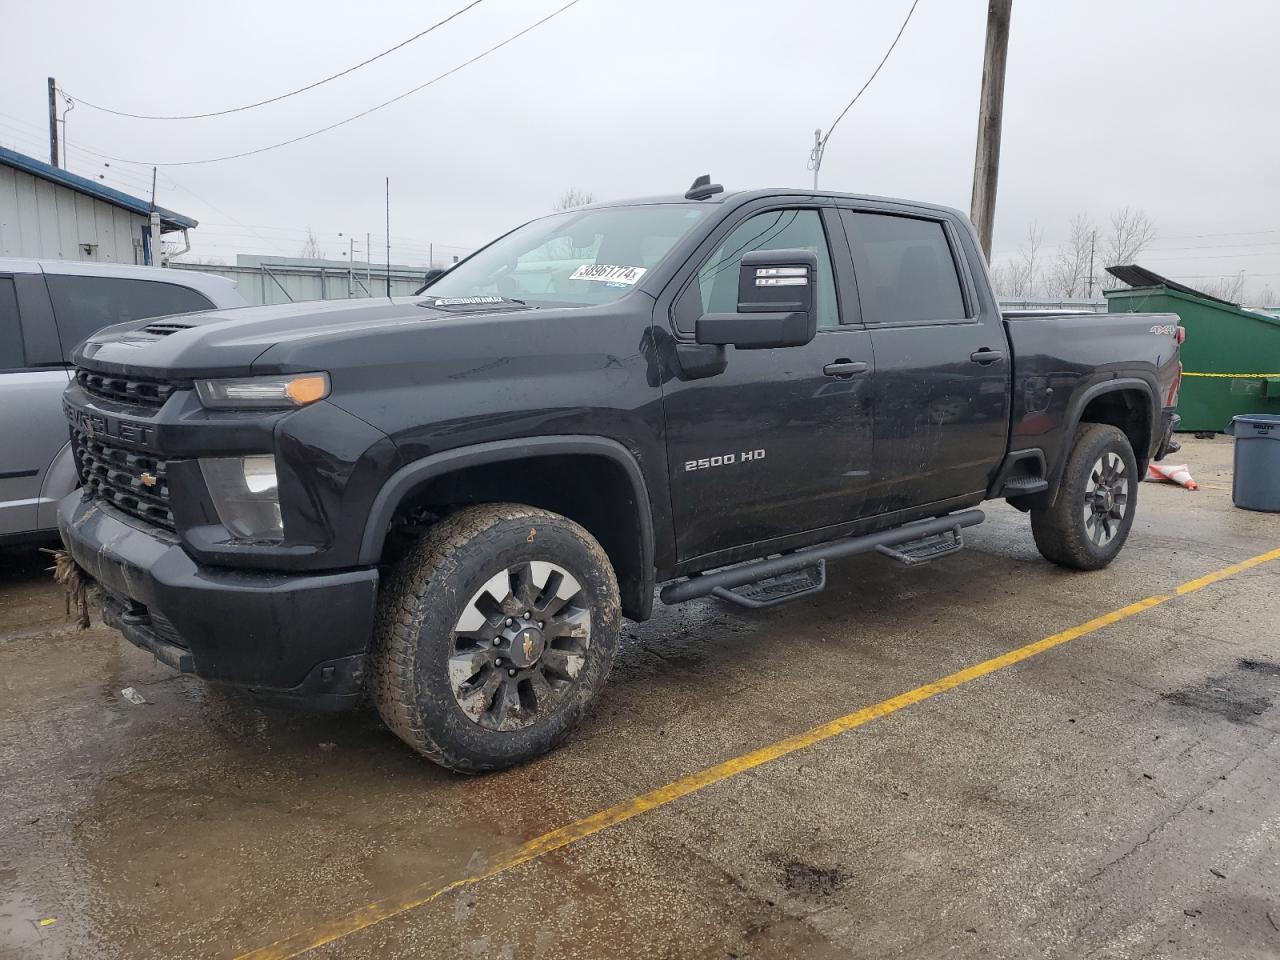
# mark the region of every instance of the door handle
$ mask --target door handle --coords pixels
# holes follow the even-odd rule
[[[841,359],[824,366],[823,371],[824,375],[840,379],[848,379],[856,375],[864,373],[870,368],[866,362]]]
[[[1005,357],[1003,351],[995,351],[988,348],[983,348],[970,354],[971,361],[982,365],[986,365],[1000,361]]]

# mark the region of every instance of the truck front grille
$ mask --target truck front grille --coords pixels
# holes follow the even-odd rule
[[[174,530],[174,520],[171,510],[166,461],[151,455],[116,446],[73,428],[72,435],[76,463],[80,481],[87,495],[104,501],[126,513],[169,530]]]
[[[158,409],[179,386],[174,383],[158,380],[110,375],[78,367],[75,376],[76,381],[84,391],[92,396],[118,403],[146,408]]]

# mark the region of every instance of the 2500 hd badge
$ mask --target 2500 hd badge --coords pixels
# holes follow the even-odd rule
[[[740,454],[729,453],[712,457],[686,461],[684,469],[687,472],[761,460],[767,455],[765,449],[760,449],[744,451]]]

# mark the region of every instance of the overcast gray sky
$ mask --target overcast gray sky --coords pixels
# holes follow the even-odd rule
[[[337,233],[374,234],[374,261],[382,259],[383,177],[391,177],[392,260],[423,263],[429,243],[471,248],[511,225],[547,211],[569,185],[606,199],[680,191],[704,171],[729,187],[808,185],[807,159],[815,126],[826,127],[880,61],[911,0],[805,0],[736,2],[581,0],[576,6],[482,61],[382,111],[300,143],[246,159],[160,169],[158,201],[200,220],[189,259],[245,253],[297,255],[310,225],[332,259],[348,249]],[[1276,121],[1280,3],[1237,0],[1014,0],[994,259],[1013,253],[1031,222],[1040,224],[1049,256],[1077,211],[1101,220],[1126,203],[1148,212],[1159,236],[1141,262],[1190,283],[1246,270],[1252,297],[1280,288],[1280,126]],[[47,159],[46,76],[74,95],[131,112],[184,113],[216,110],[284,92],[369,57],[467,4],[467,0],[184,4],[28,3],[2,0],[0,143]],[[887,66],[831,138],[821,177],[826,188],[937,201],[968,210],[986,13],[984,0],[923,0]],[[76,106],[68,120],[71,170],[138,194],[149,190],[150,167],[104,161],[79,147],[146,162],[198,159],[246,150],[302,134],[404,92],[541,18],[565,0],[487,0],[461,17],[369,67],[284,102],[219,118],[172,122],[128,120]]]

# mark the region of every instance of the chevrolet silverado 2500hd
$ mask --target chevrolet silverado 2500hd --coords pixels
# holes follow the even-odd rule
[[[588,206],[534,220],[493,241],[409,298],[288,304],[121,325],[96,333],[79,349],[65,402],[82,488],[60,502],[60,534],[92,581],[106,621],[167,664],[211,682],[335,708],[370,695],[390,729],[427,757],[460,771],[497,769],[554,747],[567,736],[607,680],[623,617],[649,618],[657,586],[667,604],[711,595],[752,608],[820,591],[830,559],[873,551],[910,565],[956,551],[982,500],[1002,497],[1027,513],[1038,549],[1052,562],[1083,570],[1105,567],[1125,543],[1148,462],[1163,455],[1175,419],[1181,331],[1172,315],[1000,314],[970,223],[957,211],[921,203],[799,190],[724,191],[701,177],[685,195]]]

